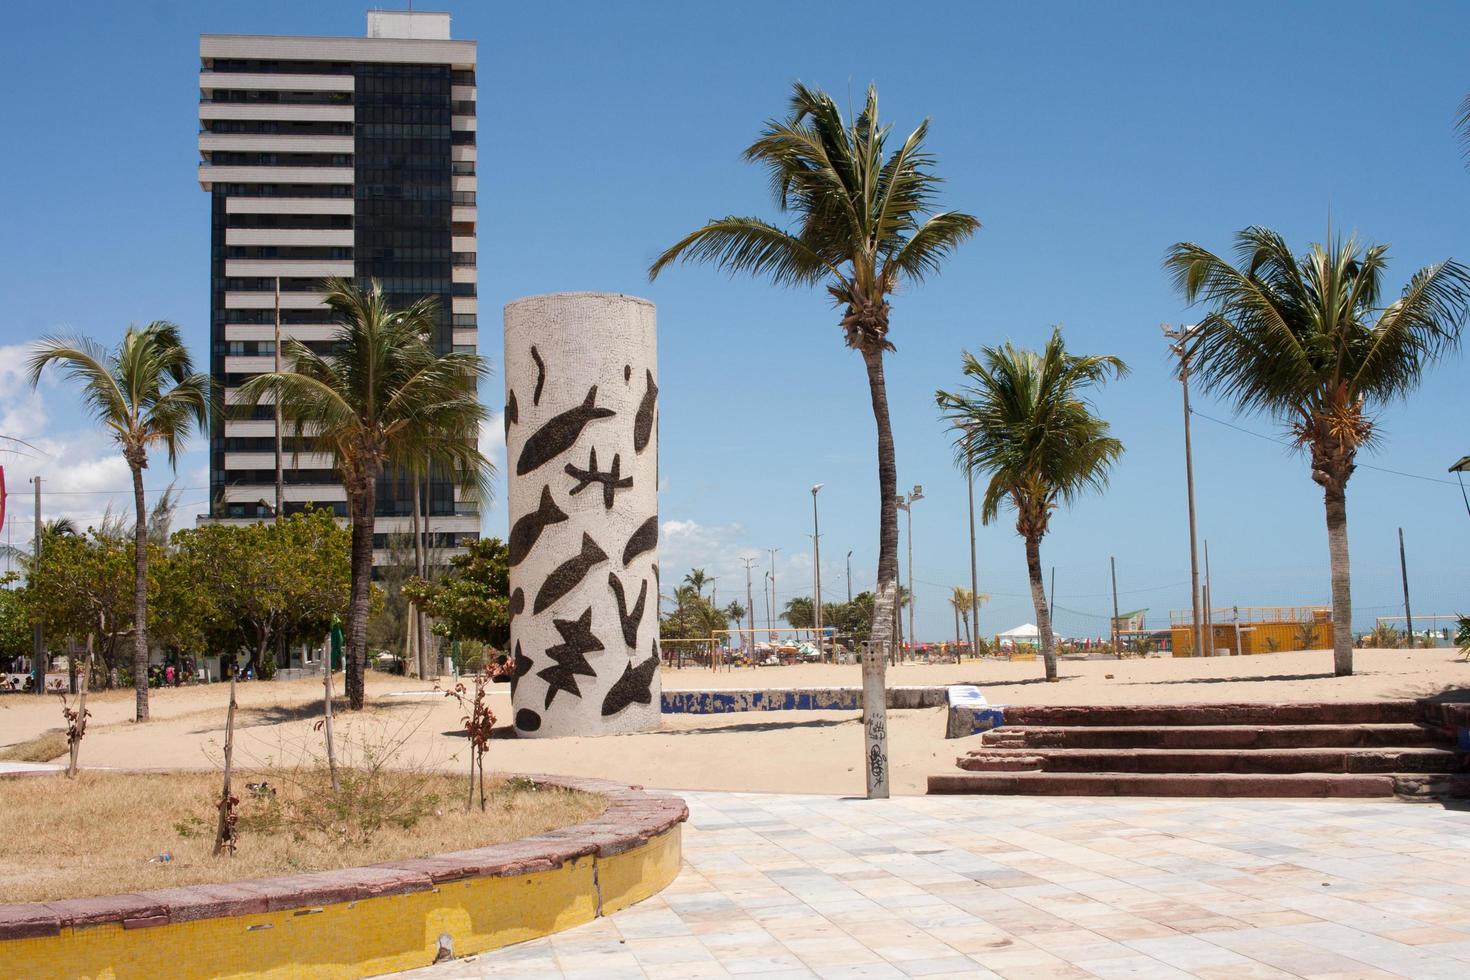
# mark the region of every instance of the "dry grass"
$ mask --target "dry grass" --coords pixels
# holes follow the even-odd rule
[[[43,763],[52,761],[68,753],[68,743],[65,731],[59,728],[49,730],[38,736],[0,748],[0,760]]]
[[[77,779],[38,777],[0,781],[0,903],[89,896],[365,865],[391,859],[417,857],[503,842],[589,819],[602,813],[606,802],[597,795],[546,787],[532,788],[520,780],[498,781],[488,788],[487,810],[465,811],[465,776],[409,772],[385,777],[409,781],[415,792],[437,798],[431,807],[407,827],[388,819],[364,846],[353,832],[337,835],[282,822],[275,814],[303,790],[300,783],[278,783],[275,776],[236,770],[236,795],[240,797],[239,850],[234,858],[211,857],[220,777],[215,773],[139,774],[82,773]],[[275,798],[256,797],[245,785],[265,778],[277,789]],[[169,862],[150,861],[166,851],[173,855]]]

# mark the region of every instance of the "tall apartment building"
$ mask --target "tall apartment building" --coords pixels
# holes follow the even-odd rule
[[[319,290],[326,275],[380,281],[396,307],[433,295],[441,311],[431,339],[437,351],[476,350],[476,44],[450,38],[449,14],[374,11],[367,14],[367,37],[200,35],[199,181],[211,198],[211,373],[230,403],[235,389],[252,374],[273,370],[277,315],[281,332],[326,353],[336,332]],[[252,522],[273,513],[276,477],[274,409],[262,404],[251,417],[217,421],[210,437],[210,519]],[[288,451],[284,455],[284,510],[327,505],[346,517],[345,495],[328,456]],[[462,499],[451,480],[436,475],[425,490],[430,545],[448,552],[479,536],[478,501]],[[377,486],[377,547],[411,528],[412,493],[407,479],[390,471]]]

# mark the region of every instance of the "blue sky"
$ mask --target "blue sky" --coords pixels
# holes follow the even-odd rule
[[[895,297],[889,378],[901,487],[923,483],[927,497],[913,508],[920,638],[952,634],[947,586],[969,582],[964,490],[933,406],[933,389],[958,383],[959,351],[1007,339],[1035,346],[1060,321],[1074,350],[1120,354],[1134,371],[1097,400],[1129,449],[1108,492],[1057,516],[1042,555],[1056,569],[1059,628],[1075,634],[1106,632],[1109,555],[1117,556],[1122,608],[1150,607],[1150,624],[1188,603],[1179,388],[1171,378],[1157,324],[1191,318],[1158,269],[1165,247],[1186,238],[1223,250],[1235,229],[1262,222],[1302,247],[1333,225],[1393,245],[1392,283],[1447,255],[1470,260],[1465,231],[1470,184],[1451,125],[1470,78],[1462,69],[1470,8],[1449,4],[1065,4],[786,2],[451,4],[455,35],[479,40],[481,344],[499,363],[499,308],[513,297],[554,290],[605,289],[645,295],[659,305],[664,568],[707,567],[724,597],[745,594],[741,556],[777,546],[780,596],[810,592],[810,484],[822,481],[823,591],[842,594],[849,548],[854,590],[871,587],[877,557],[873,426],[861,361],[842,346],[836,317],[822,292],[781,290],[694,267],[672,269],[651,285],[644,271],[659,249],[711,216],[773,213],[762,176],[738,158],[765,118],[781,113],[793,78],[857,99],[876,81],[885,117],[902,129],[931,116],[933,149],[948,180],[944,203],[976,213],[986,226],[937,279]],[[50,3],[10,8],[0,61],[0,125],[11,151],[0,157],[0,433],[25,437],[51,454],[42,461],[4,455],[15,534],[29,534],[26,478],[39,466],[54,491],[125,490],[126,470],[59,384],[29,396],[17,376],[22,346],[43,333],[75,330],[111,342],[129,321],[177,320],[203,360],[207,349],[208,200],[195,182],[198,33],[362,34],[364,5],[338,2]],[[1195,426],[1199,514],[1220,605],[1324,603],[1328,585],[1321,497],[1297,454],[1201,418]],[[1396,527],[1407,535],[1416,608],[1423,615],[1468,607],[1470,522],[1455,486],[1360,469],[1348,491],[1357,624],[1399,610]],[[1457,357],[1434,372],[1410,403],[1387,408],[1375,465],[1445,480],[1447,464],[1469,451],[1466,361]],[[985,633],[1030,621],[1021,544],[1007,519],[979,534]],[[47,510],[95,516],[109,496],[58,492]],[[180,486],[204,486],[199,444],[179,465]],[[487,532],[504,534],[503,495],[486,514]],[[1199,411],[1232,420],[1229,408],[1200,397]],[[1254,433],[1275,433],[1267,419],[1233,420]],[[153,489],[169,480],[161,458],[148,475]],[[188,489],[186,511],[203,510],[205,492]],[[485,399],[499,406],[498,376]]]

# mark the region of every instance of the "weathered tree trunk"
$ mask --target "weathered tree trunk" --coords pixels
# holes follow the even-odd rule
[[[333,722],[333,695],[330,634],[324,646],[323,659],[324,704],[324,734],[330,779],[334,797],[340,796],[340,786],[335,753]]]
[[[212,853],[216,856],[224,852],[232,857],[235,851],[234,804],[232,792],[232,762],[234,723],[237,705],[235,676],[233,670],[230,676],[229,699],[224,747],[224,766],[222,791],[218,806],[218,818],[216,839]]]
[[[1039,551],[1040,537],[1028,534],[1025,539],[1028,575],[1039,634],[1039,639],[1044,662],[1046,680],[1057,681],[1057,671],[1053,632],[1047,599],[1043,584],[1042,569]]]
[[[367,628],[370,606],[370,593],[373,562],[373,542],[375,519],[375,480],[368,476],[352,495],[351,549],[352,553],[351,583],[344,670],[349,710],[360,710],[364,707]]]
[[[1334,671],[1337,676],[1347,676],[1353,674],[1353,637],[1351,623],[1350,563],[1348,542],[1345,485],[1334,482],[1324,488],[1324,495],[1330,557],[1333,637]]]
[[[862,354],[867,374],[876,429],[880,504],[880,534],[876,590],[869,655],[863,659],[863,716],[866,739],[865,771],[868,798],[889,798],[890,790],[887,744],[885,671],[887,659],[892,653],[897,594],[897,558],[898,542],[896,457],[888,406],[881,350],[864,350]]]
[[[143,465],[147,462],[129,458],[130,467],[132,471],[135,507],[135,560],[133,654],[134,682],[136,695],[135,718],[136,722],[146,722],[149,718],[149,694],[148,673],[149,653],[147,631],[147,572],[148,564],[147,545],[148,519],[143,482]]]
[[[424,530],[427,518],[422,505],[421,495],[422,481],[417,472],[412,479],[412,521],[414,541],[415,574],[422,580],[426,580],[426,544]],[[415,602],[411,618],[415,644],[417,677],[424,678],[430,677],[430,668],[427,650],[425,615]]]

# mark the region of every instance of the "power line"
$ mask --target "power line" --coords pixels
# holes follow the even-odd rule
[[[1258,433],[1222,419],[1216,418],[1191,408],[1191,414],[1250,436],[1292,448],[1296,445],[1293,441]],[[1366,463],[1359,463],[1354,464],[1358,467],[1398,476],[1451,486],[1458,486],[1456,482],[1419,474],[1410,473]]]

